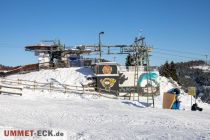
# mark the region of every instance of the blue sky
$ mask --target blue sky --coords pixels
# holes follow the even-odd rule
[[[98,33],[103,30],[105,33],[102,38],[103,44],[111,45],[120,44],[132,44],[136,36],[140,35],[139,30],[143,30],[142,34],[146,37],[146,42],[156,48],[152,54],[151,61],[152,65],[159,65],[163,63],[167,60],[182,61],[186,61],[192,59],[205,59],[204,54],[210,55],[210,0],[0,0],[0,58],[0,64],[12,66],[32,63],[36,63],[37,59],[33,53],[23,51],[25,45],[36,44],[45,39],[59,39],[68,46],[72,46],[80,44],[98,44]],[[123,64],[124,57],[117,55],[116,60]],[[112,61],[114,56],[109,56]]]

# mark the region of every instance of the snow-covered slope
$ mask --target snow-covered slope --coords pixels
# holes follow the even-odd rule
[[[81,86],[81,83],[86,83],[88,82],[86,78],[89,75],[93,75],[93,71],[89,68],[84,67],[72,68],[61,68],[50,70],[42,70],[40,71],[23,74],[18,74],[6,77],[8,78],[6,79],[11,79],[15,80],[19,79],[46,83],[53,82],[51,81],[55,82],[55,81],[60,84],[66,84],[76,86]],[[160,95],[155,98],[155,106],[159,108],[163,108],[162,107],[163,94],[169,90],[173,88],[180,88],[178,84],[174,81],[172,79],[168,79],[164,77],[160,76],[158,77],[158,81],[160,84]],[[181,90],[181,108],[190,110],[191,104],[191,96],[188,95],[188,94]],[[202,103],[199,99],[198,101],[201,106],[206,106],[206,104]],[[143,96],[142,98],[141,98],[143,102],[145,100]],[[193,100],[195,100],[194,97]]]
[[[7,79],[12,79],[16,80],[19,79],[33,81],[47,83],[52,82],[50,81],[55,80],[62,84],[75,85],[80,86],[81,84],[79,83],[84,82],[86,82],[86,80],[85,76],[94,74],[90,68],[82,67],[76,67],[78,68],[71,67],[73,68],[60,68],[52,70],[40,70],[40,71],[23,74],[19,74],[8,76]]]
[[[165,78],[167,77],[160,76],[158,77],[158,81],[160,84],[160,95],[155,98],[156,107],[161,108],[162,108],[163,96],[164,93],[173,88],[180,88],[180,86],[176,83],[178,82],[176,82],[171,79]],[[181,89],[181,93],[180,98],[181,104],[180,108],[186,110],[190,110],[191,108],[191,96],[186,93],[182,90]],[[206,108],[204,107],[209,107],[209,105],[205,103],[204,103],[199,99],[196,100],[199,105],[200,106]],[[193,103],[195,102],[195,98],[193,96],[192,99]]]
[[[59,130],[65,133],[65,137],[61,138],[43,137],[14,137],[19,140],[52,140],[65,139],[92,140],[104,139],[129,140],[134,139],[165,140],[172,139],[177,140],[181,139],[189,140],[196,139],[201,140],[206,139],[210,139],[210,123],[209,119],[210,113],[210,109],[209,105],[202,103],[198,104],[205,109],[201,112],[192,112],[190,109],[190,96],[184,93],[182,95],[182,107],[186,110],[172,110],[162,109],[162,97],[164,92],[166,92],[173,87],[177,87],[178,85],[169,79],[159,76],[158,80],[160,83],[160,96],[155,98],[155,108],[147,107],[146,98],[141,97],[139,102],[120,99],[110,99],[90,94],[67,94],[60,92],[52,92],[40,90],[32,91],[34,90],[23,89],[23,96],[16,96],[0,95],[0,140],[12,139],[13,137],[3,137],[3,131],[7,129],[15,129],[50,130]],[[41,82],[49,82],[48,79],[54,79],[64,84],[78,84],[82,81],[86,80],[85,76],[92,74],[91,70],[87,68],[68,68],[66,69],[46,70],[25,74],[9,76],[10,79],[20,79],[35,80]]]
[[[73,139],[86,140],[105,140],[109,139],[130,140],[134,139],[165,140],[171,139],[178,140],[191,140],[196,139],[201,140],[210,138],[210,123],[209,118],[210,112],[210,108],[204,108],[204,112],[194,112],[187,110],[166,110],[158,108],[146,108],[142,106],[143,102],[136,102],[124,100],[117,100],[101,98],[90,95],[89,96],[85,95],[80,96],[78,95],[64,95],[61,93],[53,98],[47,94],[42,94],[37,92],[25,91],[28,95],[22,97],[20,96],[0,96],[0,106],[1,104],[0,113],[0,127],[2,131],[9,128],[13,130],[16,129],[51,130],[59,130],[66,133],[65,134],[69,140]],[[23,137],[18,140],[47,140],[46,137]],[[53,140],[49,136],[48,140]],[[3,140],[3,135],[0,139]],[[50,93],[53,94],[57,93]]]

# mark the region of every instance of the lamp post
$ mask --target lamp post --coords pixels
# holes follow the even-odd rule
[[[101,39],[101,35],[105,33],[104,32],[100,32],[99,35],[99,62],[101,62],[101,52],[102,50],[101,51],[102,46]]]

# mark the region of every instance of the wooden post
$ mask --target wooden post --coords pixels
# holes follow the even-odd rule
[[[52,86],[52,83],[50,81],[50,93],[52,89],[51,90]]]
[[[99,98],[101,95],[101,89],[99,87]]]
[[[7,80],[4,78],[3,77],[2,82],[5,82]]]
[[[192,105],[192,95],[190,95],[191,97],[191,107]]]
[[[65,89],[64,87],[65,90],[64,93],[68,92],[66,91],[67,87],[65,85]]]
[[[135,92],[133,92],[133,102],[135,99],[135,95],[134,97]]]
[[[35,86],[36,82],[35,80],[34,82],[34,86],[33,84],[34,90],[35,92],[36,84]]]
[[[194,94],[195,98],[195,104],[196,102],[197,95],[195,90],[195,96]]]
[[[83,89],[83,95],[84,93],[84,85],[82,85]]]

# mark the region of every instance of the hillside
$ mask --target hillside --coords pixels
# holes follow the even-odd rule
[[[58,83],[62,84],[66,84],[78,86],[81,86],[81,83],[86,82],[87,82],[86,77],[84,76],[92,75],[93,73],[93,71],[89,68],[82,67],[82,68],[73,67],[71,68],[61,68],[50,70],[42,70],[34,72],[32,72],[24,74],[16,74],[9,76],[7,76],[7,79],[15,79],[13,80],[20,79],[33,81],[45,83],[56,81]]]
[[[210,106],[198,100],[199,107],[203,107],[204,111],[202,112],[192,112],[190,109],[190,97],[182,91],[182,103],[181,110],[172,110],[162,109],[162,99],[163,93],[172,88],[178,86],[176,82],[159,75],[158,80],[160,84],[160,96],[155,97],[155,108],[147,107],[146,101],[146,97],[141,97],[140,102],[121,99],[112,99],[88,93],[86,94],[75,94],[76,92],[67,93],[59,92],[52,92],[45,90],[33,90],[25,88],[23,90],[23,96],[9,96],[6,94],[0,95],[0,119],[0,132],[6,129],[17,129],[50,130],[59,130],[65,134],[63,138],[54,137],[54,140],[67,140],[74,139],[85,140],[112,139],[122,139],[126,140],[131,139],[154,139],[165,140],[169,139],[180,140],[184,139],[188,140],[197,139],[210,139],[209,119],[210,111]],[[67,68],[65,69],[45,70],[37,72],[33,72],[25,74],[19,74],[7,77],[14,80],[16,79],[35,80],[41,82],[48,82],[53,79],[63,84],[71,84],[80,85],[80,82],[85,82],[87,76],[93,72],[87,68]],[[45,140],[47,139],[52,140],[52,137],[23,137],[19,140]],[[1,132],[0,133],[0,140],[4,138]],[[9,137],[10,140],[13,137]]]
[[[0,72],[8,71],[16,68],[20,66],[15,67],[5,66],[1,64],[0,65]]]
[[[205,62],[203,61],[188,61],[190,62],[180,63],[176,63],[176,67],[178,75],[179,82],[185,90],[188,87],[193,86],[197,88],[197,96],[201,97],[201,99],[205,102],[206,102],[210,103],[210,79],[210,73],[207,71],[210,71],[210,67],[205,65]]]

